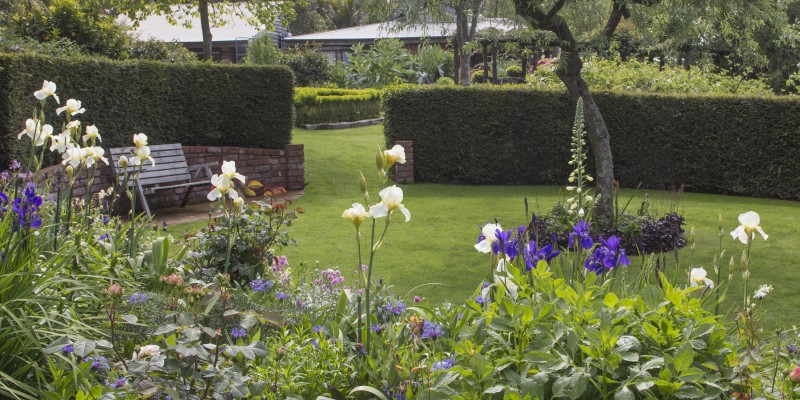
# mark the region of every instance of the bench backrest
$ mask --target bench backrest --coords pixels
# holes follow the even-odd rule
[[[142,170],[139,176],[139,184],[144,185],[160,184],[164,183],[182,181],[191,181],[191,176],[185,156],[182,145],[178,143],[174,144],[153,145],[149,146],[150,150],[150,155],[155,161],[155,167],[148,161],[144,162]],[[123,148],[110,148],[110,152],[116,174],[120,176],[123,172],[119,164],[119,160],[120,156],[124,155],[130,159],[134,155],[130,147]],[[138,170],[139,166],[128,166],[127,171],[130,175]],[[129,186],[133,183],[129,181]]]

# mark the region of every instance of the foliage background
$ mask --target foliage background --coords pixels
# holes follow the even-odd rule
[[[615,177],[624,186],[662,189],[683,184],[692,191],[790,199],[800,199],[800,179],[790,172],[800,169],[800,151],[795,144],[800,138],[800,100],[793,98],[763,97],[739,97],[727,95],[667,95],[630,92],[602,92],[595,96],[610,131],[615,164]],[[569,111],[572,100],[562,91],[539,91],[516,87],[479,87],[471,88],[430,86],[423,88],[402,88],[389,91],[384,100],[386,138],[389,145],[398,140],[414,140],[415,179],[421,182],[456,182],[486,184],[560,184],[565,182],[569,170],[566,164],[570,125],[573,117]]]
[[[31,94],[40,87],[44,79],[56,81],[62,104],[69,98],[84,100],[85,113],[79,116],[85,127],[95,123],[103,136],[103,147],[129,146],[131,134],[145,132],[153,144],[179,142],[185,145],[240,145],[244,143],[256,148],[281,148],[290,142],[293,116],[292,107],[293,76],[288,68],[281,66],[239,66],[204,64],[168,64],[150,61],[132,62],[118,62],[83,59],[68,60],[43,57],[0,55],[0,139],[0,160],[8,161],[13,157],[22,157],[27,151],[16,138],[26,119],[30,117],[34,105]],[[56,120],[53,112],[46,120]],[[60,126],[55,126],[56,132],[60,132]]]

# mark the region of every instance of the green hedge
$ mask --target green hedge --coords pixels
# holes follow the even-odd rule
[[[344,122],[375,118],[380,117],[381,107],[381,91],[373,89],[341,89],[298,87],[295,92],[294,101],[297,124],[310,124]]]
[[[78,117],[84,125],[96,124],[103,138],[103,146],[110,147],[130,145],[133,133],[145,132],[151,144],[180,142],[186,145],[223,145],[268,148],[282,148],[291,141],[293,77],[290,69],[280,66],[252,66],[204,64],[169,64],[150,61],[111,62],[88,59],[68,60],[63,59],[0,54],[0,162],[25,156],[25,144],[16,139],[35,104],[34,91],[40,88],[43,80],[55,81],[62,106],[69,97],[81,100],[87,111]],[[51,114],[47,116],[48,122],[57,121],[55,127],[58,132],[64,118],[55,118],[54,107],[50,107]]]
[[[597,93],[595,97],[610,131],[616,178],[625,186],[632,187],[642,183],[644,187],[661,189],[680,184],[693,191],[791,199],[800,199],[800,99],[775,97],[740,97],[717,95],[661,95],[626,93]],[[455,182],[489,184],[565,184],[569,171],[567,163],[570,132],[574,109],[574,102],[563,92],[539,91],[516,87],[427,87],[397,89],[384,97],[385,131],[389,145],[398,140],[414,140],[415,180],[422,182]]]

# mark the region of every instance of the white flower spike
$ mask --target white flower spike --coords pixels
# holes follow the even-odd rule
[[[751,240],[755,238],[755,232],[758,232],[766,241],[769,237],[760,226],[760,218],[759,214],[753,211],[749,211],[739,215],[738,219],[740,226],[730,233],[733,239],[737,239],[746,245],[750,239]]]

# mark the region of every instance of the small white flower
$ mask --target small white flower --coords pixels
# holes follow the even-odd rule
[[[236,200],[239,196],[238,192],[232,187],[232,183],[230,179],[223,175],[214,174],[211,179],[211,184],[215,187],[207,196],[208,200],[214,201],[226,195],[232,200]]]
[[[21,139],[25,135],[30,138],[34,147],[42,146],[48,138],[52,137],[53,127],[47,123],[43,126],[37,121],[29,118],[26,122],[26,128],[18,134],[18,139]]]
[[[221,166],[222,175],[229,179],[229,180],[238,179],[240,182],[245,183],[245,177],[237,172],[235,164],[235,161],[223,161],[222,168]]]
[[[396,143],[392,148],[388,150],[384,150],[384,154],[387,160],[387,171],[395,163],[405,164],[406,160],[405,151],[404,147]]]
[[[134,156],[130,160],[130,164],[136,166],[142,165],[145,161],[149,160],[152,166],[155,167],[155,161],[150,155],[150,150],[148,146],[144,145],[140,147],[137,147],[134,152]]]
[[[703,283],[707,286],[712,287],[714,286],[714,282],[706,277],[708,272],[702,267],[700,268],[693,268],[690,272],[690,286],[695,287]]]
[[[353,203],[351,208],[347,209],[343,212],[342,217],[350,220],[354,225],[358,229],[365,219],[370,217],[370,214],[366,212],[365,208],[362,204],[358,203]]]
[[[755,232],[760,233],[764,240],[768,240],[768,236],[760,226],[760,215],[753,211],[749,211],[739,215],[738,219],[740,226],[730,233],[733,239],[737,239],[746,245],[750,239],[751,240],[755,238]]]
[[[70,145],[66,147],[66,151],[62,155],[63,160],[62,164],[66,165],[68,164],[74,168],[76,168],[81,165],[84,161],[84,151],[79,147],[74,145]]]
[[[69,147],[74,146],[71,141],[71,136],[67,130],[58,135],[51,136],[51,143],[50,150],[61,154],[65,152]]]
[[[50,81],[44,80],[42,87],[40,90],[34,92],[34,96],[39,100],[44,100],[52,95],[56,101],[56,103],[60,103],[59,97],[55,94],[56,88],[56,84]]]
[[[82,136],[83,141],[86,142],[93,140],[100,141],[102,142],[99,132],[96,126],[94,125],[90,125],[85,128],[85,130],[86,134]]]
[[[475,249],[483,253],[488,253],[492,251],[492,243],[498,241],[496,234],[497,231],[502,231],[502,227],[498,224],[491,224],[487,223],[482,229],[482,235],[484,239],[474,245]]]
[[[137,148],[140,148],[144,146],[147,146],[147,142],[148,138],[144,133],[139,133],[134,135],[133,140],[134,143]]]
[[[142,347],[138,353],[138,357],[140,360],[146,358],[156,356],[160,354],[160,347],[157,345],[147,345]]]
[[[381,202],[369,208],[369,214],[374,218],[379,218],[387,216],[395,210],[399,210],[405,217],[406,222],[410,221],[411,216],[410,211],[406,209],[402,203],[403,199],[403,190],[395,185],[385,188],[378,193],[381,198]]]
[[[760,300],[764,299],[767,295],[769,293],[774,289],[771,285],[763,284],[760,288],[756,290],[753,296],[754,299]]]
[[[57,115],[61,115],[61,113],[65,111],[71,116],[73,116],[85,112],[85,108],[81,108],[81,101],[73,99],[68,99],[65,106],[57,108],[56,111]]]

